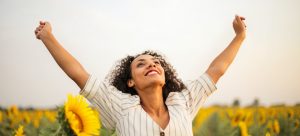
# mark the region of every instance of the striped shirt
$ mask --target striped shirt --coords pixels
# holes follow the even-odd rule
[[[107,129],[116,130],[117,136],[160,136],[158,135],[167,136],[193,136],[192,127],[192,122],[198,111],[205,101],[208,96],[217,89],[215,85],[210,78],[206,73],[205,73],[195,80],[185,83],[187,89],[185,89],[180,92],[170,92],[165,102],[168,109],[170,119],[168,124],[166,128],[162,129],[143,109],[140,103],[140,99],[138,95],[134,95],[123,93],[112,86],[105,82],[101,81],[93,75],[90,75],[84,87],[80,92],[80,93],[92,103],[100,113],[102,125]]]

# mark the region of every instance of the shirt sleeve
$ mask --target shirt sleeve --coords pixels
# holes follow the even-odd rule
[[[89,77],[84,87],[80,92],[80,94],[84,96],[86,98],[93,104],[100,114],[102,125],[106,128],[111,130],[115,129],[117,120],[120,118],[122,109],[120,105],[119,105],[122,98],[120,98],[126,96],[124,95],[114,87],[109,85],[108,83],[101,81],[94,75],[89,75]]]
[[[203,105],[209,95],[210,96],[215,90],[216,92],[217,88],[214,82],[213,82],[208,74],[205,73],[195,80],[191,81],[187,83],[186,84],[187,89],[182,91],[187,102],[188,111],[190,115],[191,119],[194,119],[199,110]]]

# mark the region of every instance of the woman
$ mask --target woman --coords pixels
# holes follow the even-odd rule
[[[179,79],[176,76],[175,70],[164,59],[161,55],[151,51],[146,51],[135,56],[128,56],[121,61],[112,72],[109,77],[109,83],[101,82],[92,74],[87,73],[79,62],[60,45],[51,32],[51,25],[47,22],[40,22],[40,25],[36,28],[35,33],[36,37],[42,41],[45,45],[57,63],[62,69],[81,89],[80,93],[86,97],[96,108],[100,113],[103,126],[109,129],[115,129],[118,135],[131,136],[135,135],[138,136],[149,135],[192,136],[192,121],[200,108],[208,96],[216,90],[216,84],[221,76],[223,75],[235,57],[246,35],[246,27],[243,21],[245,17],[235,16],[233,23],[233,27],[235,31],[236,35],[232,41],[224,51],[218,56],[214,60],[204,74],[197,79],[185,84]]]

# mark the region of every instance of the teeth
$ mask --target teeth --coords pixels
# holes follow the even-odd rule
[[[158,74],[157,73],[156,71],[152,71],[147,74],[148,75]]]

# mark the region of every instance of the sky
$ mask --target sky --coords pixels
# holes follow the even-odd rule
[[[16,105],[24,107],[54,107],[61,104],[66,100],[67,94],[78,94],[80,89],[58,66],[42,42],[35,38],[34,31],[40,20],[50,21],[53,33],[58,40],[84,67],[87,71],[103,79],[118,61],[127,55],[134,55],[145,50],[153,50],[162,53],[175,68],[179,76],[183,81],[195,79],[203,74],[215,57],[225,49],[235,35],[232,26],[232,22],[236,14],[244,16],[247,27],[247,37],[241,47],[234,61],[224,75],[217,84],[218,91],[207,99],[205,106],[216,104],[232,104],[234,99],[239,99],[242,105],[249,105],[257,98],[264,105],[284,104],[292,105],[300,102],[300,26],[300,0],[253,0],[249,1],[231,0],[224,1],[212,0],[153,0],[149,1],[141,0],[92,0],[88,1],[70,0],[63,1],[59,0],[46,0],[42,1],[30,0],[23,1],[19,0],[0,0],[0,78],[0,106],[7,106]]]

